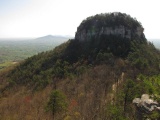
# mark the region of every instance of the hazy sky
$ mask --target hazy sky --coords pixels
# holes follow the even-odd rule
[[[39,37],[44,36],[49,34],[56,35],[69,35],[74,36],[77,28],[83,19],[92,15],[109,12],[121,12],[129,14],[133,17],[137,18],[137,20],[141,22],[145,30],[145,34],[147,38],[160,38],[160,1],[158,0],[0,0],[0,38],[23,37]]]

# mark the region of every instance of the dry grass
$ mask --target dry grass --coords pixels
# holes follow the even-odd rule
[[[50,93],[51,89],[50,87],[45,88],[43,91],[39,91],[33,94],[24,87],[19,87],[16,93],[12,92],[10,92],[8,96],[0,99],[0,119],[3,120],[42,120],[40,119],[46,120],[50,120],[51,115],[48,115],[48,113],[46,113],[44,107],[45,109],[46,102]]]

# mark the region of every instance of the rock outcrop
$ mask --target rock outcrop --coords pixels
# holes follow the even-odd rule
[[[142,98],[135,98],[133,101],[133,102],[139,110],[145,112],[145,113],[149,113],[155,110],[156,110],[160,111],[160,104],[152,99],[150,99],[148,94],[144,94],[140,97]]]
[[[81,41],[88,40],[95,36],[108,35],[106,36],[110,35],[121,36],[119,37],[131,39],[132,35],[131,37],[131,33],[133,32],[131,29],[128,29],[123,26],[118,26],[114,28],[112,27],[107,27],[103,28],[102,26],[102,28],[98,30],[99,29],[96,29],[92,30],[94,29],[88,30],[83,30],[79,32],[77,32],[75,37],[76,39]],[[143,36],[143,30],[145,30],[141,27],[137,27],[137,29],[138,30],[134,31],[134,33],[140,37],[141,37],[142,34]]]
[[[81,22],[82,23],[78,26],[74,41],[78,43],[77,45],[80,45],[81,43],[81,49],[87,50],[89,52],[93,53],[98,51],[109,52],[116,56],[125,58],[131,51],[133,52],[131,48],[133,44],[133,41],[141,44],[143,43],[147,43],[147,41],[143,32],[144,30],[141,24],[135,19],[124,13],[108,13],[104,14],[100,14],[93,16],[89,17]]]
[[[143,30],[144,32],[144,28],[135,20],[129,16],[125,14],[119,13],[114,13],[112,14],[102,14],[87,18],[87,19],[83,21],[79,27],[77,29],[76,36],[75,34],[75,39],[81,41],[89,40],[92,38],[96,38],[96,40],[99,36],[104,35],[108,36],[111,35],[120,37],[124,38],[131,39],[135,36],[141,37],[143,36],[144,38]]]
[[[155,102],[152,98],[151,100],[150,97],[148,94],[144,94],[140,97],[142,98],[136,98],[133,100],[133,104],[135,104],[136,108],[136,113],[135,114],[137,118],[137,120],[142,120],[143,119],[143,115],[145,114],[149,115],[147,114],[151,114],[155,111],[156,111],[160,112],[160,105],[156,100]]]

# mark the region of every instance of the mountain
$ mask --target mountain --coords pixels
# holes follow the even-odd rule
[[[73,37],[59,36],[48,35],[46,36],[40,37],[35,39],[36,41],[43,42],[47,41],[48,42],[52,42],[50,41],[54,42],[52,41],[59,42],[57,41],[61,42],[65,42],[67,40],[72,38]]]
[[[120,119],[127,120],[142,119],[146,118],[151,119],[160,119],[158,107],[160,102],[160,90],[159,92],[160,79],[159,70],[160,52],[155,48],[153,44],[147,41],[143,32],[143,26],[137,20],[132,18],[131,16],[124,13],[106,13],[104,14],[100,14],[86,18],[77,29],[75,39],[71,39],[49,51],[40,53],[25,60],[15,67],[8,70],[3,71],[0,76],[0,82],[2,83],[0,86],[0,97],[1,101],[0,106],[0,119],[22,119],[26,120],[29,119],[70,120],[79,120],[83,119],[88,120],[122,120]],[[155,109],[149,112],[145,105],[139,107],[134,105],[132,102],[137,103],[137,99],[139,100],[143,98],[143,94],[149,94],[147,96],[151,97],[157,101]],[[153,103],[144,103],[151,107]]]

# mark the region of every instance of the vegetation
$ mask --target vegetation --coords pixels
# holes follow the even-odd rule
[[[94,16],[88,17],[87,19],[83,20],[79,27],[78,28],[79,30],[90,29],[92,26],[90,25],[96,22],[96,26],[95,27],[101,29],[99,28],[106,27],[115,27],[123,25],[128,28],[132,29],[136,29],[138,27],[142,26],[140,22],[138,22],[134,17],[134,19],[129,15],[128,15],[124,13],[117,12],[113,13],[108,13],[102,14],[98,14]]]
[[[6,67],[10,64],[5,65],[3,64],[14,62],[19,62],[25,59],[41,52],[42,52],[53,49],[55,47],[63,42],[68,40],[68,38],[62,37],[46,36],[44,37],[31,40],[13,40],[15,39],[7,40],[0,40],[0,66]],[[3,68],[1,67],[0,67],[1,70]]]
[[[125,114],[127,113],[130,116],[132,116],[136,118],[136,112],[134,112],[134,108],[135,109],[133,106],[132,101],[134,98],[140,98],[143,93],[147,94],[152,95],[152,99],[157,100],[155,101],[160,102],[160,93],[159,89],[160,85],[160,75],[149,76],[145,76],[141,74],[139,75],[138,75],[136,80],[127,80],[124,85],[120,86],[123,88],[119,89],[122,91],[118,91],[116,97],[117,100],[115,104],[116,104],[116,109],[117,107],[120,108],[121,106],[122,110],[122,112],[119,108],[119,114],[121,113],[120,117],[121,116],[129,116]],[[143,115],[141,119],[160,119],[160,112],[156,111],[153,112],[149,114],[144,112],[142,113]],[[122,104],[122,101],[124,101],[124,104]],[[115,109],[113,108],[112,108],[113,110]],[[133,117],[132,119],[134,119]]]
[[[11,62],[7,61],[9,62],[4,62],[0,64],[0,72],[3,68],[8,67],[12,65],[17,63],[15,62]]]
[[[48,101],[46,109],[47,111],[51,111],[54,119],[55,119],[55,114],[59,112],[61,112],[61,114],[62,116],[62,112],[66,110],[67,108],[67,104],[65,95],[60,92],[61,91],[56,90],[54,91],[52,91],[50,97],[49,101]]]
[[[160,77],[159,73],[160,67],[160,52],[151,43],[147,42],[145,38],[140,40],[137,38],[131,40],[119,38],[114,36],[107,36],[109,37],[100,36],[98,40],[93,40],[82,42],[74,40],[70,40],[50,51],[40,53],[29,58],[22,62],[11,70],[3,71],[0,75],[0,81],[3,85],[0,85],[0,119],[21,119],[25,120],[32,119],[47,119],[82,120],[80,119],[91,120],[132,120],[136,119],[136,109],[132,103],[132,100],[136,97],[140,97],[143,93],[153,94],[155,100],[160,101],[159,98]],[[144,114],[142,118],[159,119],[159,114],[157,111],[151,114]],[[135,19],[131,20],[127,17],[126,19],[134,25],[140,25],[139,22],[135,22]],[[117,18],[117,21],[121,17],[121,13]],[[88,20],[91,20],[97,17],[92,17]],[[98,17],[99,20],[102,17]],[[120,24],[119,22],[114,24]],[[103,19],[108,19],[104,17]]]
[[[149,39],[149,41],[153,41],[152,42],[156,48],[160,50],[160,40],[158,39]]]

